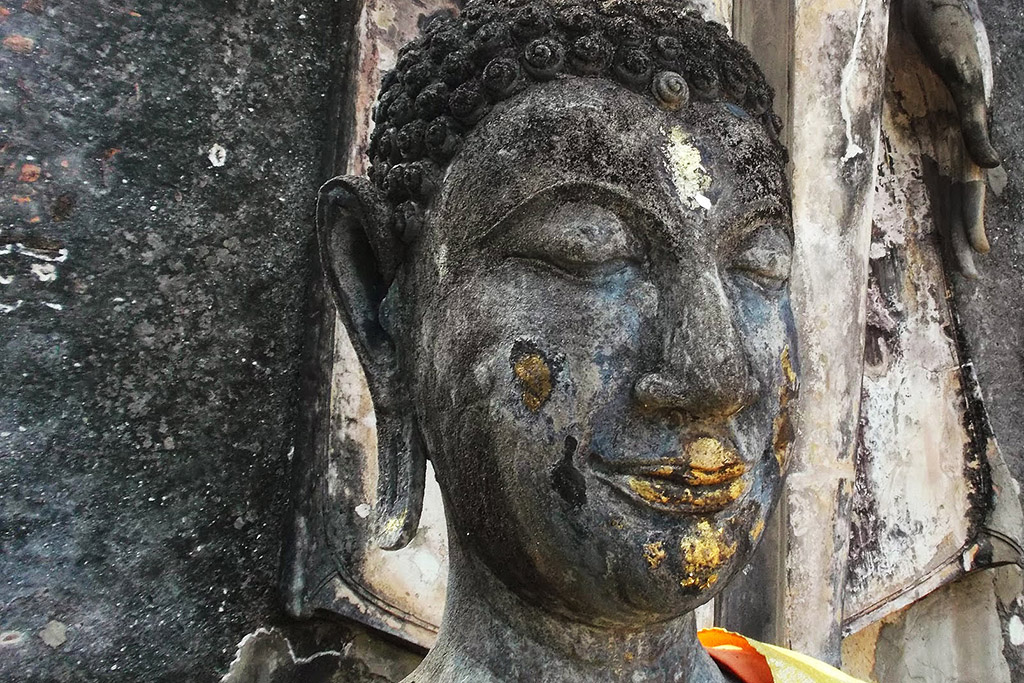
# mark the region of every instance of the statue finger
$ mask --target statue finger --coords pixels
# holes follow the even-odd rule
[[[988,113],[983,92],[979,93],[966,93],[954,94],[961,120],[961,129],[966,147],[971,157],[976,164],[984,168],[993,168],[1000,165],[1001,159],[998,153],[991,144],[988,125]]]
[[[968,240],[974,251],[984,254],[989,252],[990,246],[985,229],[984,218],[986,191],[985,183],[981,180],[971,180],[963,184],[962,213],[962,218]]]
[[[978,274],[967,235],[967,227],[964,220],[964,207],[965,183],[954,183],[950,186],[951,196],[951,201],[947,239],[948,246],[961,274],[970,279],[976,279]]]

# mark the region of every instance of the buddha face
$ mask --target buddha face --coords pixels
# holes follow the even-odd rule
[[[533,87],[500,105],[472,132],[450,166],[393,297],[402,299],[402,323],[392,325],[422,436],[438,474],[453,535],[523,600],[594,625],[639,625],[678,616],[709,600],[749,558],[779,491],[790,435],[787,406],[796,386],[796,348],[788,294],[792,231],[783,161],[761,124],[730,104],[694,102],[680,112],[664,111],[651,98],[605,80],[568,77]]]

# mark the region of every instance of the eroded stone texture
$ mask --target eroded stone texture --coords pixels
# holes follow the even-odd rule
[[[1020,23],[1021,11],[998,3],[980,3],[990,40],[995,78],[992,109],[993,139],[1004,160],[1004,168],[989,172],[989,197],[986,223],[994,247],[988,254],[974,257],[981,278],[971,282],[960,275],[946,253],[945,265],[953,310],[968,356],[967,374],[976,372],[989,426],[1010,469],[1018,480],[1024,471],[1022,458],[1019,395],[1022,378],[1020,351],[1022,317],[1017,305],[1022,264],[1018,227],[1024,215],[1020,189],[1022,137],[1016,124],[1022,116],[1019,53],[1024,41]],[[844,662],[852,672],[875,681],[946,681],[975,680],[983,671],[985,680],[1021,680],[1023,676],[1020,617],[1024,600],[1020,593],[1021,580],[1018,568],[1006,567],[952,583],[886,620],[851,636],[844,648]],[[1020,495],[1012,481],[1000,486],[994,476],[995,497]],[[905,105],[915,106],[919,98],[902,97]]]
[[[1019,4],[982,0],[979,4],[985,21],[991,47],[994,76],[992,107],[992,141],[1003,157],[1003,173],[990,173],[986,223],[992,250],[976,260],[980,278],[972,282],[957,276],[953,283],[956,304],[988,411],[992,429],[1012,473],[1018,481],[1024,481],[1024,404],[1019,400],[1024,382],[1024,309],[1020,305],[1021,282],[1024,277],[1024,236],[1020,229],[1024,219],[1024,133],[1020,126],[1024,110],[1024,11]],[[1011,618],[1024,615],[1024,598],[1015,599],[1012,595],[999,602],[1006,637],[1004,651],[1015,680],[1024,680],[1024,649],[1010,639]]]
[[[966,162],[960,123],[947,87],[924,62],[899,13],[891,20],[882,121],[881,146],[875,189],[867,300],[867,329],[849,571],[844,604],[844,630],[852,632],[901,608],[973,567],[973,556],[962,558],[965,548],[978,555],[977,535],[992,506],[989,449],[994,466],[999,451],[987,438],[976,412],[983,409],[970,393],[974,378],[964,369],[955,316],[948,298],[943,236],[950,234],[952,207],[948,198]],[[1009,528],[1003,533],[1019,535],[1019,528]]]
[[[848,638],[844,645],[844,664],[850,673],[866,680],[888,683],[951,683],[955,681],[982,680],[998,683],[1010,683],[1013,679],[1001,652],[1002,642],[993,572],[981,572],[939,589],[921,601]]]
[[[0,369],[0,678],[6,681],[214,681],[226,670],[241,637],[261,625],[278,623],[276,585],[282,524],[288,508],[287,485],[312,212],[328,116],[329,56],[346,55],[344,42],[328,42],[348,3],[247,0],[235,2],[57,2],[8,3],[0,17]]]
[[[308,476],[295,514],[295,528],[284,586],[290,609],[295,615],[326,609],[344,614],[423,646],[433,645],[443,606],[448,562],[440,494],[432,470],[428,466],[423,514],[415,540],[404,549],[383,551],[375,545],[372,508],[377,480],[375,423],[368,388],[343,325],[332,316],[324,319],[324,355],[327,367],[321,380],[328,389],[321,397],[329,419],[321,421],[324,439],[313,435],[309,452],[299,449],[298,456],[309,461],[300,467]],[[365,173],[373,107],[382,75],[396,65],[398,49],[414,37],[430,16],[449,11],[458,4],[447,0],[420,1],[411,12],[403,0],[366,0],[355,28],[358,43],[351,91],[351,110],[344,115],[351,132],[348,159],[335,170],[354,174]],[[688,3],[703,16],[729,26],[732,3],[728,0]],[[580,495],[571,470],[561,469],[551,475],[571,499]],[[528,394],[530,402],[540,402],[545,390]],[[321,581],[322,575],[337,574],[329,581]]]
[[[411,672],[420,661],[420,656],[357,627],[343,628],[338,626],[325,628],[321,625],[321,633],[310,642],[294,641],[286,629],[261,628],[245,636],[239,644],[236,656],[220,683],[395,683]]]
[[[800,314],[800,352],[805,370],[796,441],[785,501],[786,573],[780,580],[784,589],[781,623],[776,639],[794,648],[836,662],[839,656],[842,595],[848,550],[849,513],[853,490],[856,423],[860,398],[867,254],[870,243],[871,212],[888,21],[888,3],[837,1],[795,3],[790,101],[792,115],[790,140],[793,174],[793,216],[797,236],[793,278],[794,307]]]
[[[382,548],[399,548],[414,538],[423,490],[424,451],[437,469],[449,525],[450,591],[438,643],[412,678],[434,681],[535,680],[717,680],[713,665],[694,639],[692,611],[725,585],[751,551],[779,489],[788,444],[783,409],[796,390],[795,336],[787,298],[791,237],[784,165],[768,90],[744,48],[726,39],[724,29],[707,25],[670,4],[488,6],[482,2],[466,7],[461,21],[436,20],[400,58],[378,101],[370,177],[336,177],[321,191],[321,245],[337,301],[374,398],[380,467],[376,508]]]

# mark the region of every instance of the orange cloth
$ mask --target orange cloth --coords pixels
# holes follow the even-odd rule
[[[864,683],[824,663],[791,650],[749,639],[721,629],[706,629],[698,633],[699,639],[719,667],[745,683]]]
[[[699,640],[716,663],[744,683],[774,683],[772,672],[765,656],[759,652],[743,637],[731,632],[720,629],[705,629],[698,633]]]

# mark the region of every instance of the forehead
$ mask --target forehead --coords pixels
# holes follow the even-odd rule
[[[732,104],[695,102],[679,113],[661,110],[650,96],[601,79],[569,78],[540,85],[494,109],[485,121],[469,136],[448,171],[435,204],[433,222],[455,222],[464,229],[485,229],[542,190],[564,184],[601,184],[617,188],[651,212],[670,222],[690,214],[720,214],[750,203],[788,204],[782,157],[760,123]]]

